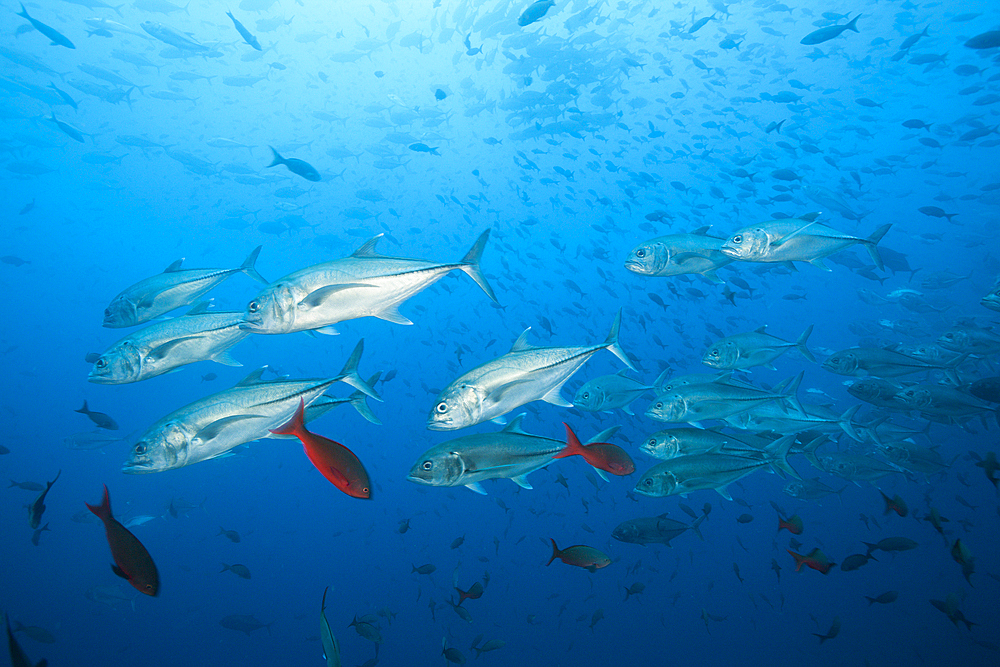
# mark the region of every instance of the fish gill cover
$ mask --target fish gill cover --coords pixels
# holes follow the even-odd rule
[[[5,367],[0,473],[4,476],[0,593],[13,665],[229,665],[638,664],[996,664],[998,653],[997,407],[1000,403],[1000,271],[994,222],[1000,212],[1000,10],[989,1],[844,3],[441,0],[382,2],[164,0],[5,2],[0,143],[5,209],[0,268],[5,305],[0,341]]]

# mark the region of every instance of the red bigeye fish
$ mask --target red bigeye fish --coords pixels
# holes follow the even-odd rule
[[[786,529],[791,533],[797,535],[801,534],[803,531],[803,524],[802,519],[797,515],[795,515],[786,520],[779,516],[778,531],[782,529]]]
[[[896,512],[899,516],[904,517],[908,515],[908,508],[904,500],[897,494],[890,498],[880,490],[880,494],[885,504],[883,515],[887,515],[892,511]]]
[[[567,443],[565,448],[552,458],[562,458],[575,455],[581,455],[591,466],[618,476],[629,475],[635,471],[635,465],[628,453],[618,446],[608,443],[594,443],[583,445],[569,425],[564,422],[567,434]]]
[[[159,579],[157,569],[149,553],[142,544],[134,535],[112,516],[108,489],[105,484],[102,504],[96,507],[86,503],[86,507],[103,522],[114,562],[112,569],[115,574],[129,581],[132,586],[142,593],[151,596],[156,596],[159,591]]]
[[[831,562],[825,554],[818,548],[814,548],[808,555],[802,555],[787,549],[785,550],[796,560],[796,571],[799,571],[803,564],[826,575],[836,563]]]
[[[371,486],[369,477],[358,457],[346,447],[336,442],[308,431],[304,424],[304,401],[300,399],[300,405],[291,420],[277,429],[270,430],[271,433],[281,435],[294,435],[302,442],[306,455],[317,469],[333,484],[344,493],[355,498],[367,499],[371,498]]]
[[[572,546],[562,550],[558,549],[554,539],[549,538],[552,544],[553,553],[547,564],[548,566],[557,558],[568,564],[586,569],[593,573],[598,569],[608,566],[611,562],[610,558],[602,552],[592,547],[581,545]]]
[[[484,594],[484,588],[482,584],[476,581],[467,591],[463,591],[457,587],[454,587],[460,597],[458,604],[460,606],[465,599],[479,599]]]

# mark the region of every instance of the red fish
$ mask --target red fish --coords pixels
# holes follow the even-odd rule
[[[885,506],[883,514],[888,515],[892,511],[896,512],[899,516],[904,517],[908,515],[908,508],[905,502],[898,494],[890,498],[887,495],[880,491],[883,501],[884,499]]]
[[[371,486],[369,477],[358,457],[346,447],[334,441],[308,431],[304,423],[304,401],[300,399],[300,405],[291,420],[277,429],[270,430],[271,433],[281,435],[294,435],[302,442],[306,455],[317,469],[340,490],[351,497],[366,499],[371,499]]]
[[[551,564],[557,557],[567,564],[583,568],[593,572],[610,564],[610,558],[602,552],[592,547],[581,545],[572,546],[562,550],[558,549],[554,539],[549,538],[552,544],[553,553],[547,565]]]
[[[779,516],[778,532],[782,529],[786,529],[791,533],[797,535],[801,534],[803,531],[803,524],[802,519],[797,515],[795,515],[786,520]]]
[[[581,455],[591,466],[618,476],[629,475],[635,471],[635,465],[627,452],[618,446],[608,443],[592,443],[583,445],[569,425],[564,422],[567,434],[567,443],[565,448],[552,458],[562,458],[575,455]]]
[[[799,571],[803,564],[826,575],[836,563],[831,562],[825,554],[818,548],[814,548],[808,555],[802,555],[787,549],[785,550],[796,560],[796,571]]]
[[[105,484],[102,504],[96,507],[86,503],[86,507],[103,522],[114,562],[112,569],[115,574],[129,581],[132,586],[142,593],[151,596],[156,596],[159,591],[159,579],[157,569],[149,553],[142,544],[134,535],[112,516],[108,489]]]
[[[468,591],[463,591],[457,587],[454,588],[458,593],[460,597],[458,604],[460,606],[465,599],[479,599],[484,594],[484,587],[480,582],[476,582],[470,587]]]

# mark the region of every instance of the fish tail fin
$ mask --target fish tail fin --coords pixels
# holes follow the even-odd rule
[[[855,31],[853,32],[860,33],[856,25],[856,21],[863,15],[859,14],[853,18],[845,27],[845,29],[849,29]]]
[[[668,367],[656,378],[653,385],[653,389],[656,395],[659,395],[663,393],[663,384],[672,376],[673,370],[672,368]]]
[[[109,493],[106,485],[104,485],[104,491],[101,504],[96,507],[85,502],[86,507],[95,515],[103,521],[110,519],[112,516]]]
[[[285,160],[273,147],[269,146],[272,151],[273,155],[273,161],[268,166],[268,168],[279,165],[285,163]]]
[[[819,460],[815,453],[818,448],[828,440],[826,434],[818,436],[802,447],[803,452],[810,464],[819,469],[822,469]]]
[[[787,459],[788,453],[796,439],[796,434],[791,434],[780,438],[766,447],[765,451],[772,455],[770,463],[773,469],[780,474],[784,473],[789,475],[796,479],[801,479],[798,473],[788,464]]]
[[[632,370],[638,372],[627,354],[619,343],[619,334],[621,319],[622,309],[620,308],[614,320],[610,331],[604,343],[604,347],[616,356]]]
[[[476,282],[493,302],[500,304],[492,288],[481,271],[480,264],[481,258],[490,234],[491,229],[487,229],[480,236],[461,261],[460,268],[471,278]]]
[[[877,245],[892,226],[890,223],[882,226],[875,230],[868,238],[863,241],[870,255],[873,262],[879,270],[884,270],[884,265],[881,257],[878,251]]]
[[[231,566],[227,565],[229,564],[221,563],[222,567],[222,570],[220,570],[220,573],[223,573],[231,569]]]
[[[861,431],[854,423],[853,418],[861,407],[860,404],[851,407],[842,414],[838,421],[840,428],[851,438],[858,442],[864,442]]]
[[[382,399],[376,391],[366,382],[359,376],[358,371],[359,362],[364,349],[364,339],[361,338],[342,369],[335,379],[337,381],[342,381],[378,401],[382,401]]]
[[[569,425],[563,422],[567,435],[567,442],[565,447],[553,456],[553,458],[563,458],[576,455],[580,455],[585,456],[586,451],[576,434]]]
[[[244,273],[251,278],[266,285],[271,284],[266,279],[262,277],[256,269],[255,264],[261,250],[263,246],[257,246],[243,262],[239,268]]]
[[[18,14],[17,15],[27,19],[30,20],[31,17],[29,16],[25,7],[22,2],[21,4],[21,11],[16,13]]]
[[[560,556],[560,552],[554,540],[555,539],[550,538],[550,543],[551,541],[553,551],[552,555],[549,560],[546,564],[547,566],[551,564],[556,558]]]
[[[300,399],[300,403],[292,417],[284,424],[275,429],[269,429],[270,433],[278,435],[294,435],[298,437],[303,434],[307,433],[304,423],[304,399]]]
[[[798,374],[795,378],[789,380],[781,390],[776,392],[782,396],[782,400],[789,404],[800,414],[806,414],[797,396],[798,389],[804,377],[804,371]]]
[[[871,558],[872,552],[878,549],[877,544],[868,543],[866,542],[862,542],[865,546],[867,548],[867,552],[866,557]]]
[[[382,422],[374,415],[366,401],[367,395],[363,391],[359,390],[352,393],[349,397],[348,401],[363,418],[372,423],[378,425],[382,425]],[[369,379],[368,384],[370,387],[376,385],[382,373],[378,372]]]
[[[814,329],[814,325],[810,325],[796,341],[795,346],[804,357],[814,363],[818,362],[806,345],[808,339]]]
[[[707,515],[703,514],[691,524],[690,529],[694,531],[699,537],[704,542],[704,537],[700,530],[700,525],[705,519]]]
[[[81,408],[73,411],[79,413],[86,414],[89,412],[87,400],[85,399]]]
[[[795,561],[796,565],[795,571],[800,571],[801,567],[805,562],[807,557],[792,551],[788,549],[785,550],[792,556]]]

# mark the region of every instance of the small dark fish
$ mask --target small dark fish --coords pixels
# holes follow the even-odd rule
[[[61,469],[52,481],[47,483],[46,487],[28,508],[29,516],[29,524],[32,529],[37,529],[40,524],[40,520],[46,508],[44,502],[47,495],[52,486],[58,479],[61,474]]]
[[[262,51],[262,48],[256,36],[250,33],[241,22],[236,19],[231,12],[227,11],[226,13],[233,22],[236,29],[247,44],[258,51]]]
[[[39,543],[42,532],[47,531],[51,532],[48,522],[44,526],[35,530],[31,539],[32,544],[37,547]]]
[[[411,573],[417,573],[423,575],[427,575],[431,574],[437,570],[436,566],[432,564],[426,564],[418,567],[414,565],[412,567]]]
[[[408,148],[413,151],[418,152],[422,152],[429,153],[435,155],[440,155],[437,147],[432,147],[420,142],[409,144]]]
[[[268,165],[268,168],[278,165],[284,165],[293,173],[313,182],[317,182],[321,180],[321,176],[317,170],[311,165],[303,160],[296,158],[284,158],[272,147],[270,147],[274,157],[272,163]]]
[[[202,382],[211,381],[215,380],[218,377],[216,373],[209,373],[207,374],[202,376],[201,379]]]
[[[129,581],[131,585],[142,593],[151,596],[157,596],[159,589],[159,580],[157,568],[148,551],[134,535],[112,516],[109,494],[106,484],[101,505],[96,507],[85,503],[88,509],[102,520],[114,562],[112,569],[115,574]]]
[[[868,600],[870,606],[875,603],[884,604],[892,603],[898,599],[898,591],[888,591],[874,598],[865,596],[865,599]]]
[[[120,426],[110,416],[104,413],[89,410],[87,402],[85,399],[83,406],[79,409],[73,411],[83,414],[90,418],[97,427],[109,430],[118,430]]]
[[[476,582],[467,591],[463,591],[457,587],[454,588],[459,594],[459,600],[458,605],[460,605],[467,599],[479,599],[484,594],[484,587],[480,582]]]
[[[34,197],[30,202],[23,207],[19,212],[19,215],[24,215],[28,213],[34,209],[36,201]]]
[[[444,100],[447,96],[446,92],[439,88],[435,92],[435,98],[440,101],[440,100]]]
[[[224,535],[234,543],[238,543],[242,540],[238,532],[233,530],[226,530],[220,526],[220,531],[217,535]]]
[[[576,545],[560,550],[553,539],[550,539],[553,552],[547,565],[551,564],[557,557],[567,564],[586,569],[592,573],[601,568],[608,566],[611,562],[610,558],[602,552],[592,547],[581,545]]]
[[[751,514],[745,513],[737,517],[737,522],[743,524],[750,523],[755,519]]]
[[[6,256],[0,257],[0,259],[3,263],[17,267],[20,267],[31,262],[28,260],[24,260],[15,256],[10,255]]]
[[[251,579],[251,574],[247,566],[240,564],[229,565],[222,563],[223,568],[219,573],[230,571],[240,577],[248,580]]]

